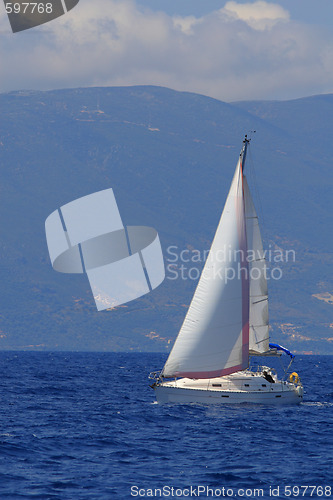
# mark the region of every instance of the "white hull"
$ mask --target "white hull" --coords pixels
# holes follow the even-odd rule
[[[158,403],[183,403],[224,404],[244,404],[285,405],[298,404],[302,402],[303,398],[303,388],[301,384],[296,384],[288,382],[276,380],[272,383],[266,380],[262,373],[254,373],[250,371],[240,372],[224,377],[206,380],[207,379],[191,379],[185,378],[172,381],[157,382],[153,385]]]

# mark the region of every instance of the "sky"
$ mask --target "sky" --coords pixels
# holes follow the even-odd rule
[[[288,99],[333,92],[333,0],[246,0],[80,0],[79,4],[66,15],[39,27],[12,34],[2,2],[0,6],[0,92],[27,89],[41,90],[96,86],[160,85],[183,91],[195,92],[228,102],[243,100],[263,99],[267,100]]]

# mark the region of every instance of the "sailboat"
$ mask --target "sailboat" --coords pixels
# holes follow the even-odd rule
[[[224,209],[210,250],[189,308],[176,340],[162,371],[150,373],[150,379],[154,380],[151,386],[155,391],[157,401],[161,403],[279,404],[296,404],[301,402],[303,397],[303,387],[297,372],[287,373],[295,356],[287,349],[269,341],[268,297],[266,267],[258,219],[244,171],[249,140],[246,134],[242,147]],[[281,380],[273,367],[257,365],[256,370],[248,367],[253,356],[267,357],[286,355],[290,355],[291,361]]]

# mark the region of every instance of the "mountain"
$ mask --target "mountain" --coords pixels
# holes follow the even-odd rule
[[[0,131],[1,179],[1,284],[0,349],[87,350],[169,350],[181,324],[197,282],[197,278],[217,225],[245,133],[255,130],[247,163],[248,175],[263,224],[263,235],[271,272],[269,280],[271,331],[272,340],[286,345],[298,352],[333,353],[333,304],[327,299],[332,292],[332,186],[330,126],[333,118],[333,95],[317,96],[290,101],[225,103],[205,96],[157,87],[124,87],[12,92],[0,95],[2,115]],[[167,277],[161,286],[146,296],[109,311],[97,312],[86,275],[59,274],[51,268],[45,239],[44,222],[48,215],[62,205],[80,197],[109,187],[113,188],[124,225],[143,225],[155,227],[159,233],[167,267]]]

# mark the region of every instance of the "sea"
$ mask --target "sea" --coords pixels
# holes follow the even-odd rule
[[[157,404],[148,379],[149,372],[162,368],[167,355],[158,353],[113,353],[7,352],[0,352],[0,499],[123,500],[139,498],[330,498],[332,494],[333,462],[333,356],[297,356],[293,368],[301,377],[305,389],[304,402],[297,406],[278,407],[246,405],[235,406],[231,405]]]

